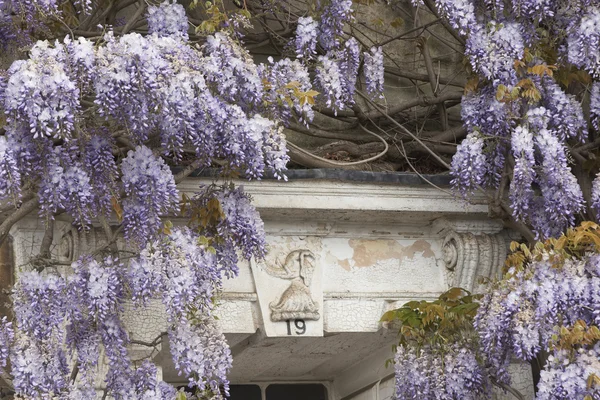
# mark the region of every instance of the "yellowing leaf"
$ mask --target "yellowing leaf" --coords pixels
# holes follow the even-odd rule
[[[113,196],[111,199],[112,206],[114,211],[117,216],[119,222],[122,222],[123,218],[123,211],[117,199]]]
[[[470,79],[466,82],[464,90],[465,94],[467,94],[471,92],[473,92],[477,89],[479,82],[479,78],[480,77],[476,76]]]
[[[395,28],[399,28],[403,26],[404,26],[404,21],[402,18],[398,17],[399,18],[395,18],[390,24],[391,26]]]
[[[439,297],[445,299],[450,300],[454,300],[458,298],[462,295],[463,291],[463,289],[456,287],[450,289]]]
[[[297,88],[301,86],[300,82],[296,81],[292,81],[290,82],[283,87],[287,89],[292,89]]]
[[[498,101],[502,101],[504,98],[507,91],[507,87],[504,85],[500,84],[498,87],[496,94],[496,100]]]

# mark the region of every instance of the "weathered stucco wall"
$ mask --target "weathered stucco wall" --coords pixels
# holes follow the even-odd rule
[[[397,340],[395,331],[387,329],[378,321],[384,312],[414,299],[433,299],[450,286],[473,285],[478,274],[492,276],[504,258],[508,236],[499,222],[488,219],[484,202],[466,205],[447,193],[426,186],[407,186],[315,180],[284,183],[270,181],[245,184],[265,222],[268,246],[267,259],[240,263],[240,276],[225,282],[218,313],[221,325],[231,345],[234,363],[230,376],[233,383],[288,381],[328,382],[333,398],[382,399],[390,395],[388,378],[394,370],[384,362],[393,356],[391,346]],[[101,228],[85,233],[73,229],[67,221],[57,221],[53,254],[64,261],[75,260],[81,253],[105,241]],[[155,302],[146,311],[126,306],[125,322],[132,339],[150,342],[166,330],[166,317],[160,303]],[[33,216],[12,229],[16,265],[24,265],[42,240],[44,226]],[[164,379],[173,383],[184,383],[175,370],[168,352],[168,340],[155,347],[132,346],[131,351],[135,359],[151,356],[161,365]],[[203,181],[191,178],[179,188],[191,193]],[[521,367],[518,382],[526,389],[531,380]],[[2,251],[0,261],[7,259]]]

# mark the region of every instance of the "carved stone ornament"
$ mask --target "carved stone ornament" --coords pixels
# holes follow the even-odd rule
[[[82,255],[90,252],[103,245],[107,242],[106,236],[101,228],[92,227],[87,231],[81,231],[69,224],[64,224],[61,230],[60,239],[56,248],[54,256],[61,261],[75,261]]]
[[[313,274],[315,270],[316,257],[310,250],[301,249],[290,252],[287,256],[283,265],[278,261],[276,267],[268,265],[264,266],[265,271],[271,276],[291,281],[290,285],[282,294],[278,301],[271,302],[269,305],[271,312],[271,320],[274,322],[297,319],[310,320],[320,320],[319,304],[313,300],[310,289]]]
[[[450,232],[445,238],[442,246],[443,258],[446,267],[450,273],[450,286],[454,286],[461,287],[470,291],[478,288],[478,278],[484,278],[490,279],[500,277],[502,269],[507,253],[507,247],[505,238],[503,234],[483,234],[477,235],[470,233],[462,233]]]

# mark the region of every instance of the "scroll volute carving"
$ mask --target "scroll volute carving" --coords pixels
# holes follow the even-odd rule
[[[449,271],[449,281],[450,286],[457,286],[468,290],[473,291],[479,288],[478,277],[489,278],[495,278],[501,275],[502,267],[507,254],[507,248],[505,239],[503,234],[484,234],[476,235],[472,233],[462,233],[450,232],[444,239],[442,248],[443,254],[443,259],[446,267]]]
[[[106,242],[106,237],[102,229],[97,228],[93,228],[88,231],[79,231],[74,227],[70,226],[62,235],[59,244],[58,242],[56,257],[62,261],[75,261],[82,255],[92,251]]]
[[[271,320],[274,322],[292,319],[320,320],[319,305],[313,300],[310,288],[316,265],[316,256],[309,250],[303,249],[290,252],[285,259],[283,265],[278,259],[276,263],[278,266],[264,265],[265,271],[271,276],[287,280],[291,280],[290,286],[284,291],[278,301],[271,302],[269,306],[271,310]]]

